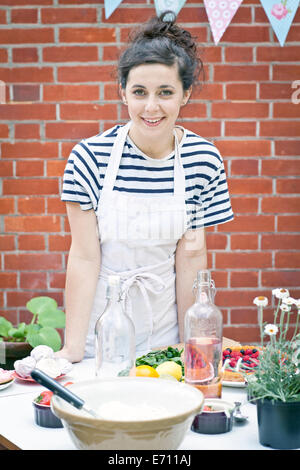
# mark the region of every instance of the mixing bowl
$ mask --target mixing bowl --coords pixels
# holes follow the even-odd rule
[[[102,417],[94,418],[83,411],[75,408],[55,394],[51,401],[51,406],[54,413],[63,423],[76,447],[82,450],[147,450],[173,450],[179,447],[191,425],[195,416],[201,411],[204,400],[203,394],[195,388],[187,384],[156,378],[128,377],[119,377],[108,379],[98,379],[79,382],[70,386],[70,390],[83,399],[93,410],[99,411],[102,406]]]

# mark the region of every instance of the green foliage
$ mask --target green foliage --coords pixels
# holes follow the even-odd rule
[[[274,323],[266,325],[263,322],[262,307],[260,307],[261,338],[262,348],[259,358],[259,362],[254,374],[247,378],[249,394],[253,399],[265,399],[285,402],[300,401],[300,344],[299,321],[300,312],[299,305],[299,301],[294,301],[297,308],[296,313],[292,309],[292,305],[287,307],[284,303],[284,299],[279,299],[278,305],[274,315]],[[293,334],[291,339],[287,339],[287,334],[290,324],[290,320],[294,314],[295,318],[295,325]],[[264,346],[264,336],[267,334],[271,335],[269,340]]]
[[[33,347],[40,345],[47,345],[57,352],[61,347],[61,339],[59,334],[56,329],[65,327],[65,313],[58,309],[56,301],[50,297],[44,296],[39,296],[31,299],[26,305],[27,309],[31,312],[33,316],[30,325],[22,322],[15,327],[7,320],[3,317],[0,317],[0,339],[12,342],[21,342],[26,341]]]

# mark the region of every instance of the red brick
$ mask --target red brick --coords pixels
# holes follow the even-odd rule
[[[71,242],[71,236],[69,235],[50,235],[49,238],[49,251],[61,251],[65,252],[69,251]]]
[[[44,92],[43,97],[44,101],[52,101],[56,102],[67,101],[87,101],[87,102],[99,100],[99,85],[72,85],[44,85]]]
[[[236,62],[244,62],[251,63],[253,60],[253,48],[244,46],[240,47],[232,46],[227,46],[225,49],[225,61],[229,63]]]
[[[0,29],[0,44],[17,44],[38,43],[36,44],[45,43],[54,43],[54,29],[50,28],[22,29],[13,28],[9,29]]]
[[[17,161],[16,164],[16,175],[17,177],[30,176],[34,177],[35,176],[43,176],[44,174],[44,162],[42,161],[34,161],[30,160],[28,161]]]
[[[10,291],[6,293],[7,299],[7,306],[10,307],[24,307],[29,300],[33,297],[32,292],[20,291]]]
[[[18,240],[18,244],[19,250],[26,251],[41,251],[45,250],[45,241],[44,236],[31,234],[25,235],[21,234],[23,235],[19,235]]]
[[[20,275],[20,288],[25,289],[32,289],[30,290],[39,289],[46,289],[47,287],[47,275],[46,273],[38,272],[21,272]]]
[[[300,188],[299,179],[292,179],[288,178],[290,179],[277,179],[276,182],[276,192],[279,194],[295,194],[300,193]]]
[[[220,65],[216,64],[214,67],[214,82],[242,82],[240,81],[248,82],[255,81],[253,82],[265,81],[269,79],[269,67],[266,65],[247,65],[249,66],[241,65]]]
[[[15,250],[15,236],[13,235],[0,235],[0,248],[1,252],[7,251],[11,251]]]
[[[8,53],[6,49],[0,49],[0,63],[4,63],[8,62]]]
[[[17,274],[15,273],[7,272],[5,272],[0,273],[0,288],[4,289],[8,288],[12,288],[17,287]]]
[[[286,234],[283,235],[279,234],[271,234],[273,235],[266,234],[262,234],[261,243],[261,248],[264,250],[268,249],[272,250],[285,249],[299,249],[300,245],[300,235],[296,235]]]
[[[49,273],[49,278],[50,288],[59,288],[64,289],[66,280],[66,274],[64,273]]]
[[[18,199],[18,210],[19,214],[43,214],[45,211],[45,199],[40,197],[33,197],[29,196],[24,198],[20,197]]]
[[[110,83],[108,84],[104,84],[104,100],[109,100],[109,101],[113,100],[117,100],[120,101],[120,97],[118,91],[118,86],[116,83],[110,84]]]
[[[298,80],[300,76],[300,65],[290,65],[274,64],[273,67],[273,80],[278,81],[291,81]]]
[[[19,142],[15,143],[2,143],[2,158],[11,158],[15,159],[20,158],[57,158],[58,154],[58,144],[53,142]]]
[[[41,8],[41,22],[46,24],[65,23],[95,23],[97,20],[97,12],[96,8],[66,8],[61,7],[57,8]]]
[[[70,123],[60,122],[50,123],[46,123],[45,128],[45,135],[47,139],[80,139],[100,133],[99,132],[99,125],[97,122],[93,123],[75,122]]]
[[[237,289],[228,289],[226,290],[222,289],[218,289],[216,295],[216,299],[215,303],[220,307],[249,307],[253,306],[253,300],[256,296],[261,294],[254,290],[254,291],[242,289],[243,290]]]
[[[3,195],[31,195],[54,194],[58,194],[58,181],[55,179],[43,180],[45,179],[28,179],[24,180],[3,180]]]
[[[3,138],[4,139],[9,137],[9,129],[7,124],[0,124],[0,138]]]
[[[16,84],[18,85],[13,85],[13,101],[24,102],[39,101],[40,99],[40,86],[38,85],[26,85]]]
[[[228,136],[255,136],[256,134],[256,122],[246,121],[229,121],[225,122],[225,135]]]
[[[289,140],[281,141],[277,140],[279,141],[275,141],[275,155],[284,156],[284,155],[293,156],[300,156],[300,140]]]
[[[234,196],[232,197],[231,198],[231,203],[233,210],[234,214],[253,213],[257,214],[258,208],[258,198],[256,197],[242,197]]]
[[[285,47],[281,47],[280,45],[268,46],[257,47],[256,58],[257,62],[277,62],[281,61],[292,62],[299,62],[299,47],[286,44],[285,43]]]
[[[248,343],[254,344],[258,343],[260,340],[260,332],[258,327],[251,326],[251,327],[247,326],[243,327],[239,326],[225,326],[223,330],[223,334],[227,337],[237,341],[241,343],[242,344],[250,344]]]
[[[223,99],[223,88],[221,84],[209,83],[205,83],[200,87],[194,87],[190,99],[193,100],[215,100],[219,100]]]
[[[231,287],[258,287],[258,271],[239,271],[237,272],[231,272],[230,278],[231,280]]]
[[[249,26],[231,25],[229,26],[220,40],[225,43],[231,42],[235,42],[239,43],[243,42],[247,43],[251,42],[254,43],[269,42],[269,26],[263,26],[253,25]]]
[[[97,121],[101,119],[110,120],[117,120],[117,109],[116,105],[108,104],[103,105],[93,104],[83,104],[61,104],[61,119],[68,120],[83,120],[87,121],[89,120],[93,121]]]
[[[40,139],[40,125],[38,124],[20,124],[16,123],[15,126],[15,139]]]
[[[0,119],[13,120],[24,120],[28,121],[33,120],[47,120],[56,119],[56,113],[55,104],[34,103],[36,104],[19,103],[17,104],[13,103],[11,104],[2,104],[0,107]]]
[[[59,41],[62,42],[73,43],[71,42],[80,43],[97,43],[116,42],[116,36],[114,28],[93,27],[83,28],[73,28],[60,28],[59,35]]]
[[[240,102],[239,103],[233,102],[229,102],[225,103],[212,103],[212,117],[215,118],[264,118],[268,117],[269,113],[269,103],[253,103],[247,102],[247,104]]]
[[[260,136],[278,137],[279,136],[293,136],[299,137],[300,133],[300,121],[293,120],[289,120],[285,121],[275,120],[277,121],[261,121],[260,126]]]
[[[246,175],[244,176],[253,175],[258,175],[258,160],[235,159],[231,161],[231,176],[236,175]]]
[[[56,216],[34,216],[30,215],[32,216],[4,217],[5,228],[7,232],[59,232],[61,228],[60,218]]]
[[[206,120],[202,121],[185,121],[187,120],[182,121],[178,120],[178,124],[181,125],[187,129],[205,138],[209,139],[213,137],[217,137],[221,135],[221,127],[220,122],[214,121],[210,121]]]
[[[7,22],[6,11],[2,10],[0,12],[0,24],[7,24]]]
[[[38,62],[38,55],[37,48],[31,47],[27,47],[29,48],[13,48],[13,62],[22,63]]]
[[[218,225],[217,230],[221,232],[225,231],[226,232],[244,233],[247,232],[273,232],[275,228],[275,221],[274,216],[264,215],[240,215],[235,217],[235,219],[225,224]]]
[[[290,83],[272,83],[269,82],[265,83],[259,83],[259,98],[265,100],[265,99],[278,100],[290,100],[293,91]]]
[[[47,176],[51,177],[55,176],[58,177],[63,175],[66,164],[65,160],[51,160],[47,162]]]
[[[300,116],[300,110],[298,106],[292,103],[274,103],[273,113],[273,117],[276,118],[299,118]]]
[[[226,268],[227,269],[231,268],[235,269],[239,268],[248,269],[268,268],[272,267],[272,257],[271,253],[266,252],[252,253],[243,253],[239,252],[238,257],[236,253],[215,253],[215,265],[217,269],[221,268]]]
[[[66,210],[65,206],[65,202],[61,201],[61,199],[60,198],[56,198],[50,197],[52,198],[48,198],[48,214],[65,214]]]
[[[92,82],[96,81],[97,83],[108,82],[114,82],[116,77],[114,75],[114,70],[113,66],[109,65],[104,65],[100,66],[96,65],[92,65],[88,66],[81,66],[73,67],[75,66],[63,67],[58,67],[58,82]]]
[[[54,81],[53,74],[53,67],[19,67],[17,68],[1,68],[1,74],[0,78],[8,84],[10,83],[14,84],[19,83],[29,83],[52,82]],[[13,106],[13,103],[10,105]],[[0,32],[1,35],[1,29]]]
[[[13,214],[15,210],[14,199],[10,198],[3,198],[2,196],[1,201],[0,210],[0,214]]]
[[[278,268],[293,268],[300,269],[300,252],[294,252],[296,251],[292,252],[279,252],[275,253],[275,267]]]
[[[299,159],[269,159],[262,161],[262,167],[261,169],[262,175],[285,176],[293,176],[300,175],[300,163]]]
[[[261,209],[262,207],[262,212],[267,213],[299,213],[300,209],[300,197],[277,197],[263,197],[262,202]]]
[[[216,270],[218,271],[213,270],[212,273],[212,277],[214,280],[217,287],[218,285],[218,288],[224,287],[228,287],[228,272],[226,271],[222,271]]]
[[[257,316],[257,309],[251,308],[245,308],[241,309],[235,308],[237,309],[231,309],[230,317],[231,319],[231,323],[234,325],[239,324],[253,325],[257,325],[258,321]]]
[[[0,176],[13,176],[13,162],[9,161],[1,161],[0,159]]]
[[[182,118],[203,118],[207,117],[207,111],[206,104],[200,103],[196,103],[190,102],[188,105],[181,108],[179,115],[179,119]]]
[[[206,237],[207,246],[209,250],[226,249],[227,243],[227,236],[223,234],[213,233],[209,233]]]
[[[300,220],[299,215],[295,216],[289,215],[291,216],[287,216],[279,215],[278,218],[278,232],[300,232]]]
[[[37,23],[38,17],[38,10],[36,9],[30,8],[32,9],[12,9],[11,12],[11,22],[14,23]]]
[[[300,279],[299,272],[295,270],[280,270],[276,269],[276,270],[262,272],[261,276],[261,280],[262,286],[273,288],[278,288],[280,287],[289,288],[292,286],[300,286]]]
[[[272,179],[268,178],[249,178],[245,179],[241,178],[232,178],[228,179],[228,183],[229,189],[231,194],[267,194],[272,193]]]
[[[153,12],[147,8],[141,8],[143,7],[135,8],[131,8],[125,7],[121,4],[111,15],[109,18],[105,19],[105,14],[104,10],[102,19],[103,23],[111,23],[116,24],[133,23],[140,24],[148,20],[152,16]],[[199,16],[197,13],[197,17]],[[193,20],[193,22],[195,21],[197,20]]]
[[[226,85],[226,97],[228,100],[247,101],[249,100],[254,101],[256,100],[256,84],[254,83],[230,83]]]
[[[259,157],[271,155],[271,145],[270,141],[261,139],[257,140],[218,140],[217,146],[223,156],[241,156],[246,157],[259,156]]]
[[[20,253],[18,254],[5,254],[4,261],[5,269],[16,270],[29,270],[31,271],[36,269],[41,270],[55,269],[60,270],[62,269],[62,258],[60,254],[50,253],[52,254],[32,253]]]
[[[53,46],[51,47],[43,47],[43,60],[46,62],[75,62],[82,62],[99,61],[97,46]]]
[[[230,238],[230,242],[231,250],[257,250],[258,248],[258,238],[257,234],[250,234],[252,235],[244,234],[232,234]]]

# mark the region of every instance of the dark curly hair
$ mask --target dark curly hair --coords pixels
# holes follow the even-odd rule
[[[199,85],[199,76],[203,69],[203,65],[201,60],[198,56],[196,42],[189,32],[180,27],[175,23],[176,19],[175,13],[171,11],[166,11],[158,17],[154,17],[144,24],[138,29],[132,32],[129,38],[129,43],[125,50],[121,53],[118,64],[118,78],[122,88],[126,87],[129,72],[133,68],[139,65],[155,63],[163,64],[169,66],[177,64],[180,77],[184,90],[188,90],[191,85]]]

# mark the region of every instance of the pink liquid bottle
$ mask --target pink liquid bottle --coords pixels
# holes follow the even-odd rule
[[[222,393],[221,373],[222,343],[223,324],[222,313],[214,304],[215,287],[209,270],[202,270],[197,272],[197,279],[194,285],[197,290],[196,301],[187,311],[185,315],[184,331],[185,355],[185,382],[198,388],[203,393],[206,398],[220,398]]]

